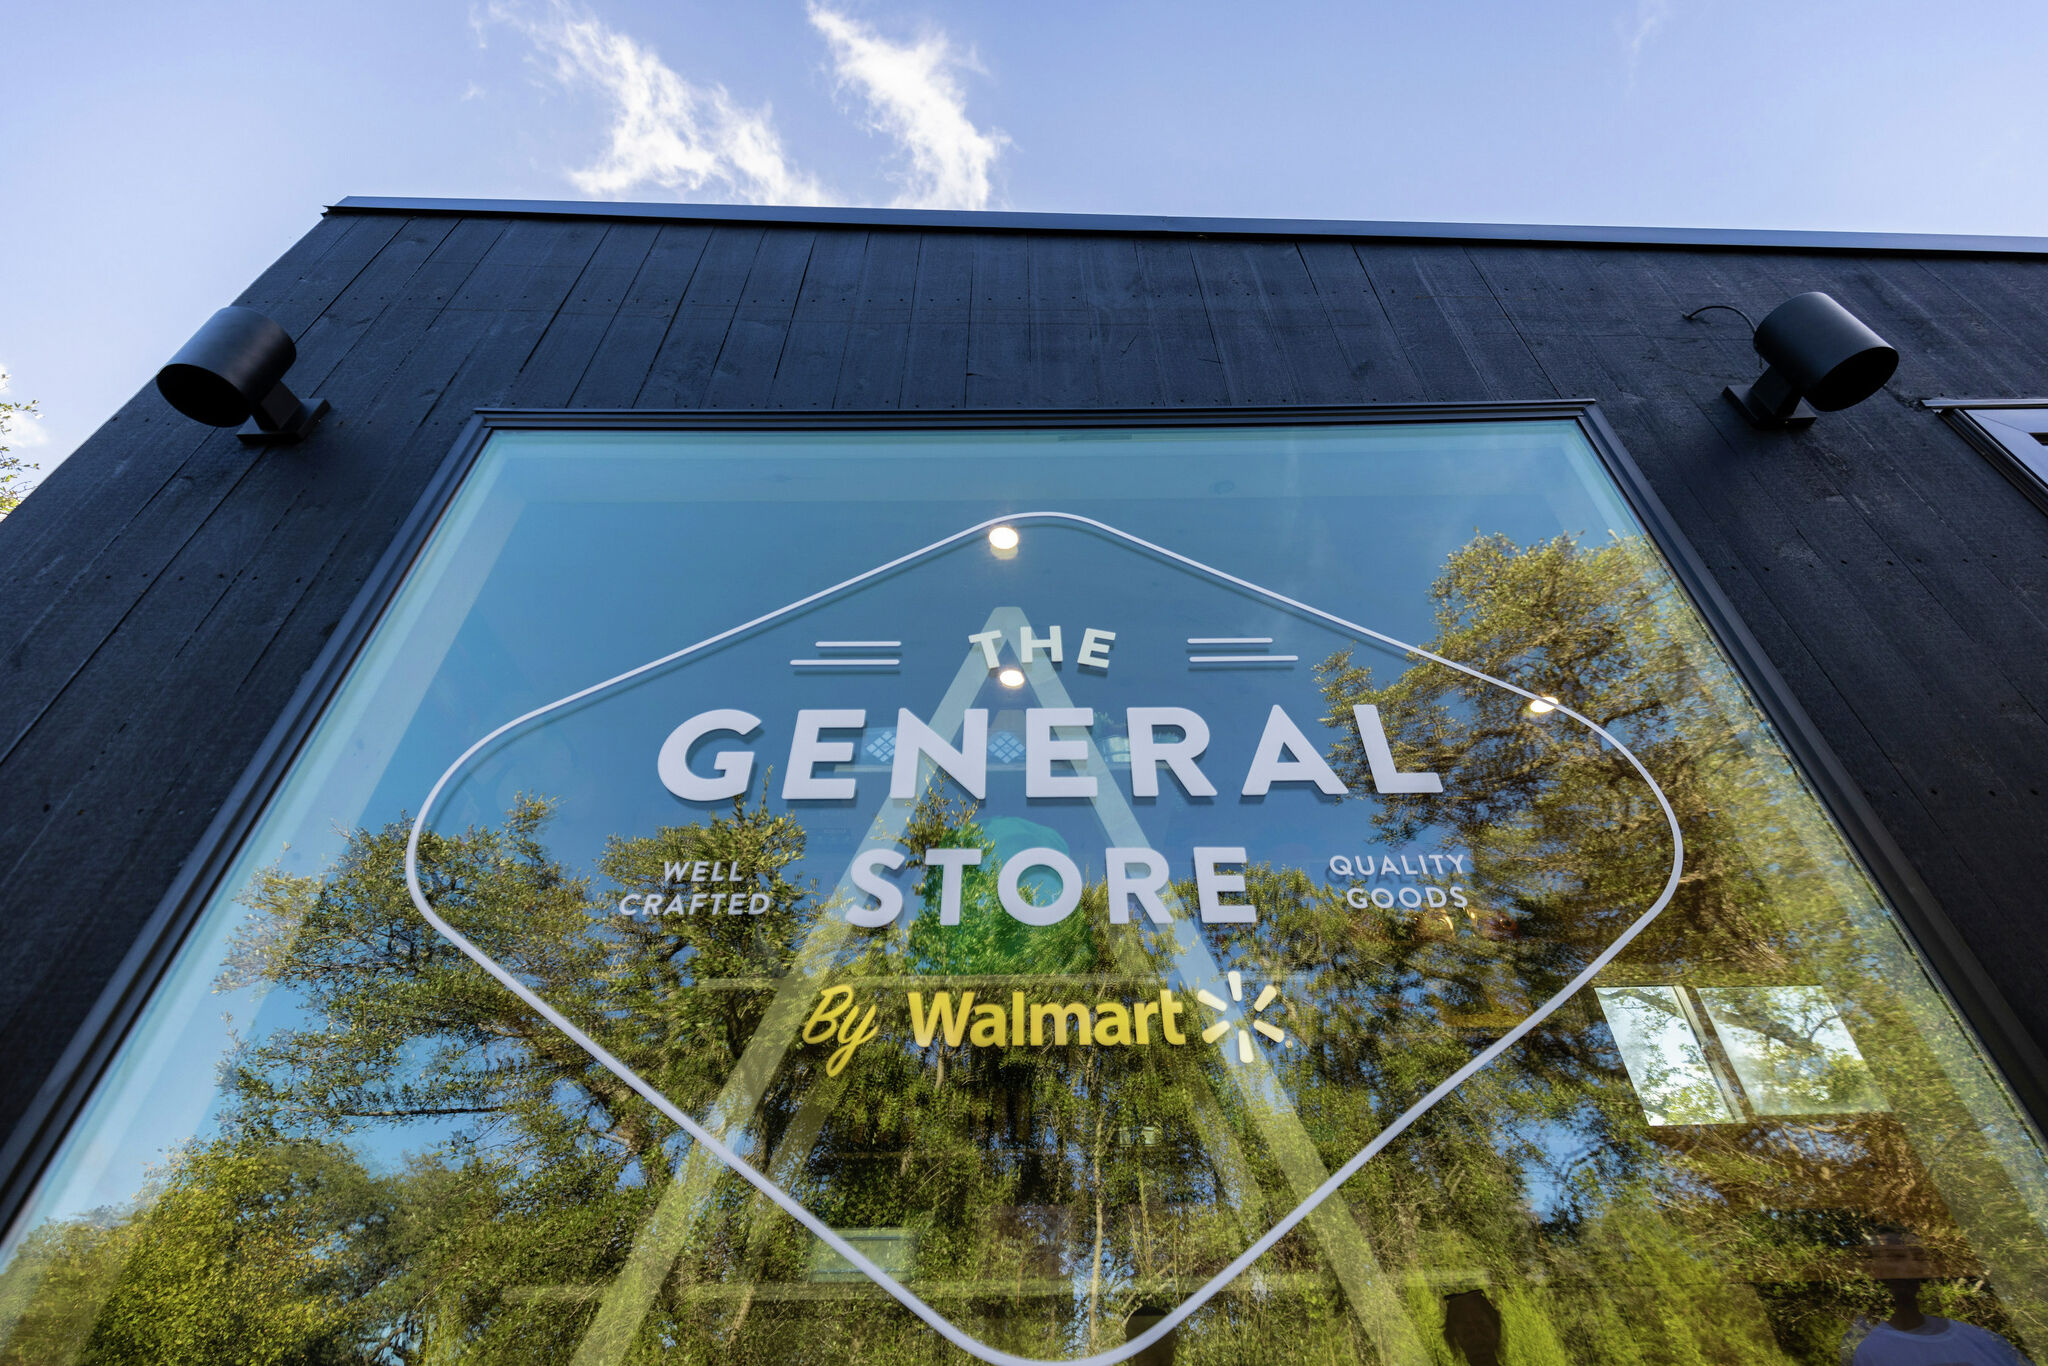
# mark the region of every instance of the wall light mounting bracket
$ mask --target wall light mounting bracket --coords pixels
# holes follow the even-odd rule
[[[1797,430],[1810,426],[1819,415],[1776,369],[1768,369],[1753,383],[1727,385],[1722,394],[1752,425],[1760,428]]]

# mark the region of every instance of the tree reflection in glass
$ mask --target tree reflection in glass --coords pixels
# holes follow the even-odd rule
[[[1446,808],[1386,797],[1367,808],[1381,841],[1469,859],[1470,905],[1358,908],[1323,870],[1262,861],[1246,871],[1255,924],[1195,924],[1195,887],[1174,886],[1175,927],[1112,924],[1097,869],[1067,920],[1033,929],[1000,910],[997,883],[1011,851],[1058,835],[931,786],[898,834],[912,901],[896,934],[849,931],[842,898],[801,875],[810,832],[762,794],[695,822],[615,834],[589,869],[552,852],[553,800],[523,793],[497,821],[430,836],[423,861],[433,904],[679,1105],[710,1122],[831,1227],[847,1232],[968,1331],[1009,1351],[1052,1358],[1115,1346],[1214,1274],[1439,1079],[1520,1020],[1637,915],[1671,855],[1660,813],[1615,753],[1510,694],[1418,660],[1386,678],[1340,651],[1318,673],[1333,725],[1364,704],[1389,718],[1400,768],[1454,772],[1471,799]],[[1909,1228],[1953,1273],[1928,1306],[2038,1343],[2047,1265],[2036,1217],[1945,1067],[1952,1022],[1871,907],[1874,897],[1645,543],[1478,535],[1442,567],[1432,649],[1588,714],[1624,738],[1659,777],[1687,836],[1686,877],[1669,911],[1585,994],[1436,1108],[1178,1332],[1174,1359],[1441,1362],[1482,1303],[1505,1362],[1830,1362],[1848,1310],[1881,1299],[1852,1253],[1876,1227]],[[133,1208],[34,1229],[0,1281],[6,1361],[893,1361],[950,1359],[933,1336],[435,936],[405,897],[402,821],[353,831],[329,868],[258,876],[218,988],[287,992],[299,1015],[237,1041],[207,1135],[180,1149]],[[1272,1023],[1254,1068],[1218,1048],[912,1042],[906,995],[1103,1002],[1154,997],[1198,950],[1248,988],[1187,1020]],[[619,915],[620,899],[704,861],[741,871],[787,915]],[[836,1071],[797,1037],[824,984],[849,984],[880,1030]],[[939,876],[918,854],[969,847],[958,926],[939,926]],[[1369,790],[1369,759],[1343,729],[1328,758],[1356,791]]]

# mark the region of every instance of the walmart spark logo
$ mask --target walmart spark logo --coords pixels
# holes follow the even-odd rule
[[[1199,989],[1196,994],[1199,1001],[1205,1006],[1225,1017],[1210,1025],[1200,1036],[1204,1043],[1214,1044],[1235,1028],[1237,1033],[1237,1056],[1240,1063],[1251,1064],[1255,1057],[1249,1030],[1255,1030],[1277,1044],[1284,1044],[1288,1037],[1283,1030],[1265,1020],[1246,1017],[1250,1029],[1231,1023],[1232,1006],[1205,989]],[[1268,983],[1250,1006],[1250,1017],[1262,1012],[1279,996],[1277,987]],[[1226,974],[1232,1001],[1241,1005],[1244,999],[1242,976],[1238,970],[1231,970]]]

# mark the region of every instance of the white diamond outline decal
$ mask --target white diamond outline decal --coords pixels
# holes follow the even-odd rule
[[[1510,682],[1299,601],[1089,517],[1061,511],[1031,511],[995,516],[674,652],[532,710],[497,727],[465,749],[434,784],[420,808],[408,838],[404,862],[407,890],[416,909],[434,930],[732,1169],[948,1341],[991,1366],[1108,1366],[1129,1359],[1169,1333],[1223,1289],[1423,1115],[1551,1015],[1592,980],[1670,904],[1685,866],[1683,835],[1667,796],[1641,760],[1622,742],[1590,718],[1561,703],[1553,711],[1578,722],[1624,757],[1648,785],[1665,817],[1673,840],[1672,867],[1666,883],[1651,905],[1552,997],[1412,1104],[1263,1235],[1152,1327],[1124,1344],[1082,1357],[1040,1358],[1019,1356],[987,1345],[956,1326],[868,1258],[752,1164],[712,1134],[439,916],[425,896],[418,877],[418,846],[435,803],[462,767],[494,742],[531,721],[799,611],[1007,523],[1054,522],[1087,527],[1268,600],[1503,689],[1532,702],[1549,701]]]

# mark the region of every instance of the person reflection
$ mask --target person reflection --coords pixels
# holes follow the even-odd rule
[[[1475,1289],[1448,1295],[1445,1299],[1444,1337],[1450,1346],[1461,1355],[1467,1366],[1500,1366],[1502,1342],[1501,1316],[1482,1290]]]
[[[1983,1328],[1923,1313],[1918,1304],[1922,1285],[1935,1273],[1924,1250],[1910,1234],[1888,1232],[1878,1235],[1869,1248],[1870,1274],[1886,1286],[1894,1309],[1889,1318],[1871,1327],[1851,1356],[1852,1366],[2032,1366],[2031,1362],[2002,1337]]]

